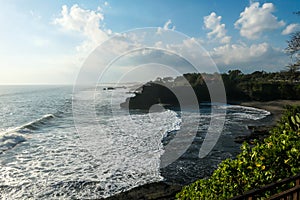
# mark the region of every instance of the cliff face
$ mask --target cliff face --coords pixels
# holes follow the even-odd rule
[[[178,106],[179,104],[177,99],[175,95],[171,90],[164,86],[159,84],[151,83],[143,86],[142,85],[142,89],[140,93],[135,93],[134,97],[127,98],[125,102],[121,104],[121,107],[126,108],[132,109],[149,110],[151,106],[155,105],[156,104],[161,104],[166,106],[170,105],[171,106]]]
[[[199,85],[194,87],[182,85],[183,86],[173,86],[155,83],[153,81],[152,83],[148,83],[143,86],[138,92],[136,92],[134,97],[127,98],[125,102],[120,104],[122,108],[126,108],[130,110],[137,110],[135,109],[144,110],[149,110],[153,105],[158,104],[162,105],[166,108],[178,108],[184,106],[195,105],[195,99],[199,102],[210,102],[210,96],[206,85]],[[180,97],[184,101],[179,102]],[[192,95],[191,93],[192,90]]]

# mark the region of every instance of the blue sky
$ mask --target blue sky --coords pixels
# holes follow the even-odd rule
[[[0,24],[2,28],[0,35],[0,84],[72,84],[85,59],[91,51],[104,41],[115,35],[135,28],[150,27],[160,27],[167,29],[173,29],[183,33],[199,42],[209,53],[221,72],[238,68],[245,72],[251,72],[256,70],[275,71],[281,70],[291,61],[284,51],[286,41],[291,33],[300,29],[300,17],[292,13],[300,9],[299,0],[249,1],[223,0],[183,1],[163,0],[143,1],[139,0],[75,1],[66,0],[60,1],[53,1],[23,0],[12,0],[8,1],[0,0],[1,5],[0,12]]]

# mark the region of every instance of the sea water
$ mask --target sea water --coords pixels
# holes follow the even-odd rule
[[[128,97],[132,96],[125,87],[112,90],[103,90],[103,86],[96,89],[86,88],[76,92],[85,97],[90,95],[94,96],[96,124],[85,122],[81,124],[74,120],[72,102],[74,96],[71,86],[0,86],[0,198],[5,199],[45,199],[96,198],[107,197],[122,191],[144,184],[157,181],[164,181],[185,184],[202,177],[208,176],[221,160],[230,157],[234,157],[239,151],[239,144],[234,143],[234,137],[238,135],[247,134],[247,125],[254,124],[270,114],[266,111],[253,108],[239,106],[217,105],[218,109],[227,109],[227,114],[225,124],[221,137],[213,150],[203,159],[197,158],[199,149],[205,137],[205,131],[209,123],[210,106],[202,106],[200,115],[195,112],[189,113],[189,124],[198,127],[198,132],[190,148],[180,159],[163,169],[159,168],[160,158],[164,151],[164,147],[180,128],[181,120],[179,111],[164,110],[160,112],[152,112],[148,113],[138,112],[129,114],[126,110],[120,108],[120,104]],[[88,134],[83,134],[78,131],[78,126],[86,129]],[[97,147],[97,155],[90,147]],[[80,98],[76,101],[87,101]]]

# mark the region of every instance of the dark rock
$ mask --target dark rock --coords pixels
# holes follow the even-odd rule
[[[235,137],[234,141],[237,143],[243,143],[245,140],[248,143],[252,143],[254,139],[261,141],[267,137],[268,137],[270,133],[269,132],[272,127],[273,126],[248,126],[248,128],[251,132],[250,135],[246,135],[240,136]]]
[[[151,183],[137,187],[125,192],[123,192],[107,198],[104,199],[107,200],[155,200],[171,200],[175,199],[175,195],[182,189],[182,186],[176,185],[170,185],[166,183],[162,182],[158,182],[154,183]]]
[[[141,89],[139,89],[140,91],[135,92],[135,96],[133,97],[127,98],[125,102],[119,105],[123,108],[136,109],[145,110],[149,110],[152,106],[156,104],[165,105],[174,105],[178,106],[179,104],[177,99],[175,95],[171,90],[164,86],[159,84],[152,83],[148,83],[148,84],[143,85]]]
[[[157,104],[164,105],[165,108],[177,108],[180,106],[187,106],[195,104],[195,99],[189,96],[192,95],[191,90],[192,89],[195,95],[198,102],[210,102],[210,97],[207,88],[201,86],[193,88],[189,86],[175,86],[164,84],[160,84],[153,82],[151,82],[144,85],[135,92],[135,96],[127,98],[125,102],[120,104],[120,107],[130,109],[149,110],[151,106]],[[179,105],[179,101],[180,97],[182,102],[181,101]]]
[[[111,87],[106,87],[108,88],[103,88],[103,90],[115,90],[117,88]]]

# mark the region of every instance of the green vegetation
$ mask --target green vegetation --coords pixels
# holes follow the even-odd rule
[[[209,74],[189,73],[175,78],[169,77],[163,78],[158,78],[154,81],[146,84],[140,88],[135,97],[128,98],[125,103],[121,104],[122,107],[128,106],[134,109],[147,109],[153,105],[153,104],[160,103],[171,106],[179,106],[178,101],[175,95],[170,91],[175,91],[179,94],[185,95],[186,87],[192,87],[196,95],[199,102],[209,102],[211,101],[209,92],[207,88],[207,83],[212,85],[217,81],[223,81],[226,92],[228,102],[247,101],[266,101],[287,99],[288,100],[300,100],[300,73],[297,69],[293,68],[286,71],[278,72],[272,72],[268,73],[263,71],[257,71],[250,74],[244,74],[239,70],[234,70],[221,74]]]
[[[262,71],[257,71],[250,74],[244,74],[239,70],[232,70],[227,73],[221,74],[224,84],[228,101],[247,100],[251,100],[264,101],[280,99],[300,99],[300,72],[293,69],[293,71],[289,70],[288,71],[276,72],[269,73]],[[200,96],[207,93],[205,90],[206,88],[206,84],[204,80],[207,82],[213,81],[219,76],[215,74],[195,74],[185,74],[184,76],[188,81],[194,89],[196,93]],[[174,85],[178,85],[175,78]]]
[[[238,70],[230,71],[228,74],[222,74],[228,100],[237,100],[242,98],[250,100],[264,101],[280,99],[300,99],[300,89],[299,85],[300,79],[300,72],[296,71],[285,71],[279,72],[267,73],[263,71],[257,71],[250,74],[244,74]]]
[[[176,198],[181,200],[194,199],[227,199],[267,184],[278,181],[284,178],[292,176],[300,173],[300,106],[296,107],[289,106],[278,124],[270,132],[271,135],[262,142],[255,141],[253,146],[249,146],[249,144],[245,143],[241,146],[241,152],[236,159],[229,159],[222,161],[209,179],[201,179],[190,185],[184,187],[181,192],[177,194]],[[272,195],[271,191],[261,195],[262,198]],[[278,188],[275,192],[279,192],[286,188]],[[284,187],[290,187],[288,185]]]

